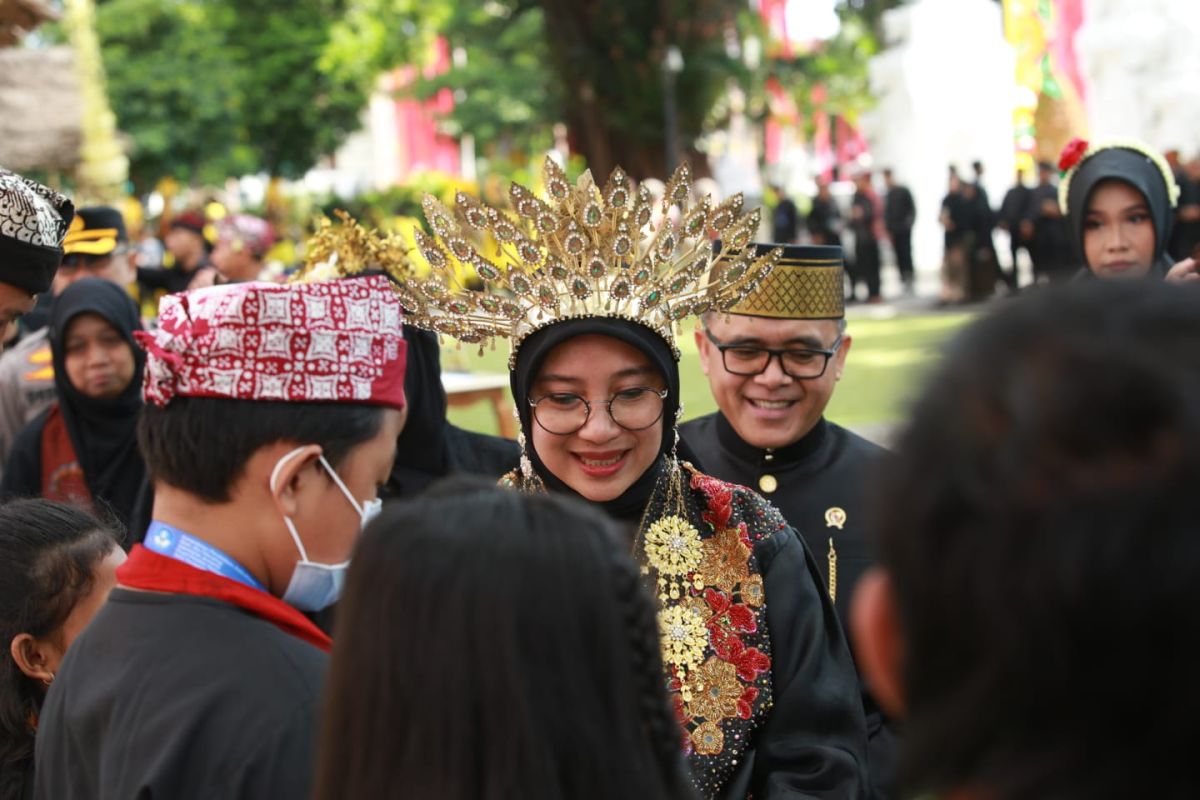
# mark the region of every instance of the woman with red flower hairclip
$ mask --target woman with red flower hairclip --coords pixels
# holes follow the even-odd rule
[[[1137,142],[1117,140],[1092,145],[1077,137],[1065,147],[1058,165],[1064,174],[1059,189],[1059,203],[1077,252],[1086,270],[1081,275],[1107,279],[1118,278],[1166,277],[1172,265],[1166,254],[1179,190],[1171,170],[1160,154]]]

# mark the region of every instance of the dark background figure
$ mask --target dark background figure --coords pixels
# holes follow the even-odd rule
[[[798,239],[800,220],[800,215],[797,206],[786,193],[782,186],[773,186],[773,190],[778,197],[778,201],[772,213],[772,242],[783,244],[793,243]]]
[[[186,290],[194,280],[200,279],[204,282],[205,272],[215,274],[215,268],[210,260],[211,246],[205,236],[206,219],[201,211],[186,211],[172,219],[164,243],[167,250],[175,260],[172,268],[146,268],[138,270],[138,281],[151,298],[156,294],[171,294]]]
[[[1005,800],[1036,798],[1192,798],[1200,796],[1200,779],[1194,765],[1200,618],[1200,492],[1200,291],[1161,281],[1082,281],[1022,297],[976,323],[953,343],[938,371],[930,376],[882,477],[875,526],[882,571],[863,577],[855,604],[854,633],[861,665],[880,700],[905,718],[901,797],[986,798]]]
[[[379,493],[385,499],[409,498],[421,492],[431,483],[443,477],[456,474],[472,474],[495,480],[517,466],[521,449],[511,440],[465,430],[447,421],[447,397],[441,381],[440,349],[436,334],[406,325],[404,329],[408,358],[405,376],[405,395],[409,411],[405,426],[397,442],[396,459],[388,482]]]
[[[1026,185],[1026,173],[1022,170],[1017,170],[1014,184],[1005,194],[998,213],[997,225],[1009,234],[1011,265],[1008,270],[1001,270],[1001,275],[1011,291],[1017,291],[1019,287],[1018,270],[1018,258],[1020,250],[1027,249],[1027,243],[1022,233],[1022,222],[1028,214],[1032,190]]]
[[[1174,261],[1181,261],[1191,257],[1194,249],[1200,242],[1200,182],[1195,181],[1181,163],[1178,150],[1169,150],[1164,155],[1180,188],[1175,224],[1167,251]]]
[[[693,798],[660,655],[655,603],[639,583],[639,569],[629,554],[627,532],[600,511],[561,495],[528,496],[480,479],[449,478],[413,502],[390,505],[365,533],[350,568],[340,614],[347,616],[331,657],[315,796],[319,800],[382,800],[398,797],[474,800],[484,797],[669,800]],[[413,641],[422,642],[420,656],[411,654]]]
[[[886,188],[884,215],[885,225],[895,253],[899,274],[906,293],[912,295],[914,288],[914,275],[912,251],[912,230],[915,220],[916,208],[911,192],[906,186],[896,183],[892,169],[888,168],[882,171]]]
[[[810,210],[806,220],[806,226],[813,244],[841,246],[840,228],[841,224],[841,215],[836,202],[832,195],[829,182],[821,179],[818,183],[818,194],[813,198]]]
[[[973,182],[963,180],[961,184],[962,212],[965,216],[964,223],[967,232],[963,239],[966,267],[966,301],[975,302],[989,297],[994,290],[995,276],[989,265],[983,240],[990,232],[987,227],[987,216],[980,202],[978,188]]]
[[[969,203],[964,194],[964,187],[955,167],[951,166],[948,171],[948,191],[942,202],[939,217],[944,230],[944,249],[941,298],[941,303],[958,303],[967,301],[969,291],[969,262],[974,236]]]
[[[993,233],[996,226],[996,217],[984,184],[984,167],[981,161],[972,161],[974,202],[974,222],[975,236],[973,266],[973,288],[972,297],[977,300],[989,297],[995,292],[995,284],[1000,272],[998,260],[993,238]]]
[[[54,302],[49,327],[56,400],[17,435],[0,486],[0,496],[36,496],[77,504],[101,514],[112,513],[128,527],[145,475],[145,467],[136,442],[136,424],[142,404],[142,376],[146,356],[133,337],[142,327],[137,307],[124,289],[106,279],[90,277],[73,282]]]
[[[878,239],[879,228],[878,198],[871,185],[871,172],[861,172],[855,179],[856,190],[853,196],[851,211],[851,224],[855,239],[855,252],[851,296],[856,298],[858,282],[866,283],[868,303],[877,303],[882,301],[880,289],[880,255]]]
[[[1033,265],[1035,279],[1056,282],[1067,280],[1077,271],[1068,232],[1059,207],[1057,184],[1053,181],[1054,169],[1049,162],[1038,162],[1038,183],[1031,191],[1027,213],[1022,225],[1022,233],[1027,243]]]

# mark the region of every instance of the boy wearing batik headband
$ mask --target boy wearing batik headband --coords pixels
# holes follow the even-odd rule
[[[1074,138],[1065,148],[1058,164],[1063,174],[1059,187],[1059,202],[1077,253],[1085,268],[1082,274],[1102,278],[1164,278],[1173,263],[1166,254],[1180,191],[1170,168],[1161,155],[1142,144],[1131,140],[1115,140],[1093,144]]]
[[[730,483],[754,487],[776,505],[814,553],[830,598],[846,631],[855,583],[871,564],[868,516],[869,480],[886,453],[882,448],[824,418],[826,408],[843,373],[852,343],[844,317],[843,250],[834,246],[792,245],[783,247],[780,261],[755,291],[726,312],[703,313],[694,335],[700,362],[719,410],[679,426],[683,441],[711,474]],[[863,700],[866,713],[873,797],[889,797],[896,751],[895,737],[871,695],[863,688]],[[778,245],[753,244],[753,251],[764,254]]]
[[[433,270],[429,279],[400,287],[412,323],[481,347],[496,336],[511,340],[512,389],[521,425],[522,466],[501,480],[519,490],[575,495],[626,524],[649,586],[658,597],[662,656],[680,731],[654,731],[675,744],[681,732],[694,784],[704,798],[863,797],[866,791],[866,740],[862,706],[847,645],[812,558],[776,509],[752,491],[708,476],[678,457],[676,423],[681,407],[675,326],[684,316],[728,308],[754,289],[779,256],[775,250],[760,257],[745,247],[758,225],[757,212],[743,216],[739,195],[714,208],[708,199],[692,205],[686,164],[668,182],[661,205],[617,169],[602,189],[586,173],[574,187],[552,160],[545,161],[546,200],[515,184],[510,193],[514,213],[487,208],[460,193],[456,215],[429,197],[424,208],[435,238],[417,235],[418,246]],[[456,264],[470,264],[483,282],[483,291],[469,291],[458,281]],[[471,241],[487,234],[500,243],[499,258],[485,259]],[[710,236],[727,243],[714,253]]]
[[[285,286],[254,283],[207,289],[162,299],[158,330],[140,338],[148,353],[139,441],[155,491],[152,523],[118,575],[119,589],[74,646],[50,690],[39,728],[37,797],[58,800],[101,797],[265,798],[310,796],[314,725],[330,640],[301,613],[320,610],[337,600],[350,554],[361,528],[377,510],[376,487],[386,481],[404,416],[405,347],[400,304],[382,277]]]

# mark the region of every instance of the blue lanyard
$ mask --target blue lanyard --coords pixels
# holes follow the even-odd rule
[[[265,587],[242,565],[221,550],[183,531],[154,519],[148,528],[142,546],[152,551],[177,560],[195,568],[211,572],[236,581],[255,589],[265,592]]]

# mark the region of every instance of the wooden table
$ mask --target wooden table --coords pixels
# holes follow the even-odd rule
[[[441,377],[444,388],[447,394],[448,404],[453,407],[468,406],[481,401],[486,401],[491,404],[496,418],[500,435],[510,439],[515,439],[518,431],[516,421],[512,415],[510,399],[510,382],[508,374],[480,374],[457,372],[443,372]]]

